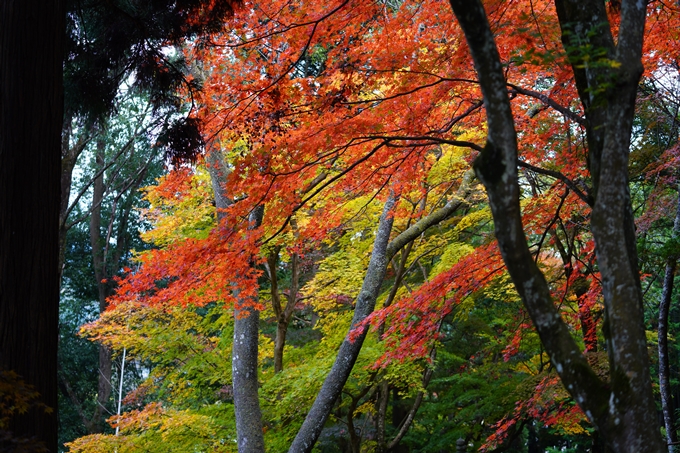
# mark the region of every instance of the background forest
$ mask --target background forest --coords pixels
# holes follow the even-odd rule
[[[489,150],[488,95],[469,54],[474,45],[463,33],[449,3],[431,0],[295,2],[241,2],[223,29],[188,31],[179,40],[141,40],[122,77],[109,81],[109,98],[93,111],[67,99],[62,141],[61,270],[59,329],[59,451],[82,452],[227,452],[246,451],[391,452],[611,452],[603,438],[560,380],[563,362],[552,362],[501,254],[498,217],[472,162]],[[600,2],[607,19],[588,28],[555,10],[566,1],[484,1],[497,49],[516,132],[519,205],[530,257],[545,278],[549,295],[584,358],[605,387],[614,386],[603,278],[591,224],[600,176],[593,157],[603,100],[618,96],[621,63],[601,35],[617,36],[625,10],[618,1]],[[634,225],[654,402],[668,444],[676,443],[680,402],[680,309],[675,281],[679,249],[680,6],[654,0],[647,5],[642,54],[644,72],[635,87],[626,173]],[[92,49],[109,25],[88,2],[70,18],[72,48]],[[68,71],[86,64],[74,57],[66,67],[66,87],[77,93],[90,89]],[[136,2],[116,2],[120,18],[141,16]],[[580,71],[588,72],[590,86],[583,88]],[[312,444],[296,450],[308,431]],[[250,445],[241,443],[250,428]]]

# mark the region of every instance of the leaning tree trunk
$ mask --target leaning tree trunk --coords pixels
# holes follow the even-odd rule
[[[381,217],[373,251],[360,293],[357,299],[355,311],[350,328],[350,332],[373,311],[388,264],[394,255],[431,227],[450,218],[457,210],[468,206],[466,199],[470,189],[470,176],[466,175],[463,179],[456,195],[443,207],[419,220],[386,244],[382,244],[389,239],[392,221],[387,215],[396,202],[395,197],[390,194]],[[310,452],[318,438],[329,415],[351,371],[360,351],[367,332],[365,328],[360,335],[350,342],[348,333],[339,350],[334,365],[325,380],[310,411],[307,415],[290,448],[288,453]]]
[[[595,239],[599,269],[602,276],[606,320],[604,328],[610,365],[610,385],[606,386],[589,366],[554,304],[545,278],[536,265],[528,247],[522,224],[517,167],[517,137],[501,62],[483,5],[479,0],[449,0],[463,30],[473,58],[485,104],[488,127],[487,144],[474,163],[477,175],[486,187],[495,224],[495,231],[502,255],[515,286],[564,385],[615,452],[645,453],[667,451],[660,434],[652,391],[643,321],[642,300],[636,260],[634,228],[628,186],[627,167],[631,129],[638,81],[642,73],[641,58],[646,2],[622,0],[619,42],[614,46],[603,1],[557,0],[556,4],[567,51],[578,41],[579,46],[590,41],[607,52],[607,61],[617,64],[587,66],[575,56],[572,61],[577,85],[589,119],[589,168],[593,177],[595,199],[591,227]],[[599,117],[588,113],[590,107],[601,110],[602,123],[597,122]]]
[[[325,380],[319,393],[290,448],[288,453],[310,452],[318,438],[335,403],[347,380],[361,349],[367,333],[367,327],[362,327],[361,333],[351,340],[349,332],[340,347],[336,359],[330,372]],[[373,310],[384,278],[389,260],[387,248],[392,228],[393,218],[392,211],[394,207],[396,197],[390,195],[384,207],[380,220],[372,253],[361,291],[357,298],[354,314],[350,327],[350,332],[359,326]]]
[[[47,413],[41,409],[32,409],[26,414],[14,416],[7,427],[14,437],[29,438],[42,442],[50,451],[57,452],[57,356],[59,288],[58,271],[58,231],[60,192],[60,136],[63,110],[62,61],[65,26],[64,0],[34,1],[3,0],[0,6],[0,369],[15,371],[40,394],[40,400],[54,411]],[[9,440],[0,440],[0,449],[13,450]]]

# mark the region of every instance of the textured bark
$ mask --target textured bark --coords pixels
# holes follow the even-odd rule
[[[646,2],[623,1],[621,12],[621,30],[616,48],[611,40],[603,2],[556,1],[560,22],[564,29],[583,31],[585,37],[594,36],[593,43],[608,50],[610,57],[622,65],[592,70],[576,61],[574,67],[578,89],[588,113],[589,167],[593,176],[595,202],[591,224],[596,243],[598,263],[602,275],[605,306],[605,332],[610,365],[610,388],[602,383],[584,358],[552,301],[546,280],[535,264],[527,244],[522,225],[517,170],[517,139],[501,63],[483,6],[476,0],[449,0],[465,35],[475,64],[484,99],[488,125],[487,144],[475,163],[475,171],[486,187],[495,223],[495,232],[506,266],[546,349],[565,386],[615,452],[661,452],[667,449],[661,439],[651,387],[644,329],[633,220],[628,188],[627,169],[630,136],[637,85],[642,69],[641,54]],[[606,82],[615,87],[600,86]],[[565,47],[570,51],[566,36]]]
[[[8,427],[15,437],[30,438],[43,442],[50,451],[57,452],[57,355],[59,290],[58,257],[58,233],[60,186],[60,137],[63,107],[62,92],[62,61],[65,25],[64,1],[58,0],[28,2],[16,0],[3,0],[0,4],[0,369],[15,371],[39,392],[41,401],[54,410],[51,414],[40,410],[32,410],[11,420]],[[0,445],[0,449],[6,448],[12,451],[12,445]]]
[[[233,362],[232,369],[238,452],[243,453],[255,453],[264,452],[264,443],[258,393],[257,363],[258,357],[259,311],[250,307],[244,307],[235,311],[233,351],[232,356]]]
[[[259,403],[258,386],[258,351],[259,329],[259,311],[249,306],[249,300],[242,300],[243,305],[234,307],[234,333],[232,349],[232,378],[237,436],[237,444],[239,453],[259,453],[264,452],[264,443],[261,411]],[[218,222],[224,220],[225,210],[233,203],[225,188],[229,170],[225,164],[221,152],[216,149],[210,149],[207,154],[208,169],[215,196],[215,202],[218,213]],[[249,228],[257,228],[262,224],[263,207],[261,206],[254,210],[250,217],[250,223]]]
[[[228,208],[233,203],[226,190],[226,181],[230,172],[225,163],[220,150],[216,149],[209,149],[206,154],[207,167],[211,178],[211,184],[213,189],[217,211],[218,222],[224,218],[224,209]]]
[[[290,453],[310,452],[318,438],[335,403],[357,359],[368,329],[363,327],[361,334],[351,341],[348,334],[340,347],[334,364],[289,450]],[[373,249],[362,287],[357,299],[353,318],[350,327],[350,332],[354,329],[373,311],[385,274],[389,260],[387,252],[388,244],[393,222],[392,210],[395,204],[395,197],[391,195],[386,202],[380,220]]]
[[[677,434],[673,409],[670,379],[670,363],[668,347],[668,328],[669,314],[674,285],[674,281],[678,258],[677,253],[673,252],[667,259],[665,270],[662,295],[659,306],[658,333],[659,375],[659,383],[663,415],[666,432],[666,439],[671,453],[676,450]],[[672,240],[677,241],[680,236],[680,191],[674,224]],[[677,247],[674,243],[673,248]]]
[[[239,453],[257,453],[264,452],[264,444],[261,413],[258,392],[258,351],[259,329],[259,311],[249,305],[249,300],[238,301],[244,305],[234,307],[234,336],[232,350],[232,376],[238,448]],[[264,208],[260,206],[253,211],[250,218],[250,228],[260,227]]]

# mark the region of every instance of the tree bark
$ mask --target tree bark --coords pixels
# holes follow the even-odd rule
[[[100,314],[106,310],[106,299],[109,294],[109,284],[104,281],[107,275],[106,268],[106,259],[101,231],[102,209],[101,205],[104,197],[104,175],[101,174],[95,178],[93,185],[92,208],[89,227],[93,266],[97,283]],[[110,348],[103,344],[99,344],[98,380],[97,403],[94,412],[90,428],[94,432],[101,432],[101,422],[102,412],[108,402],[112,389],[111,379],[112,373],[112,354]],[[104,162],[103,149],[104,144],[100,141],[98,147],[96,158],[97,167],[102,166]]]
[[[274,356],[274,372],[279,374],[283,369],[283,353],[286,341],[288,327],[293,314],[296,303],[299,283],[299,259],[296,253],[291,254],[291,282],[286,301],[285,306],[282,306],[276,271],[278,264],[278,259],[280,251],[278,247],[276,250],[272,251],[268,257],[267,267],[271,284],[272,305],[277,321],[277,330],[275,339]]]
[[[249,301],[243,300],[243,306],[234,306],[234,332],[232,350],[232,376],[238,449],[239,453],[259,453],[264,452],[264,443],[261,411],[259,403],[258,386],[258,352],[259,330],[259,311],[249,305]],[[224,220],[225,210],[233,203],[225,188],[229,170],[225,164],[221,152],[216,149],[210,149],[207,153],[208,170],[211,177],[211,182],[214,190],[218,221],[220,223]],[[249,228],[253,229],[261,226],[264,209],[260,206],[251,213]]]
[[[104,179],[106,165],[104,151],[105,144],[100,137],[96,158],[97,173],[92,184],[93,189],[89,228],[93,265],[98,290],[99,314],[103,313],[107,307],[107,298],[113,294],[114,290],[113,276],[119,271],[123,254],[128,250],[129,239],[128,224],[130,213],[133,208],[131,198],[133,193],[138,189],[145,177],[149,161],[138,170],[123,181],[119,192],[112,197],[108,221],[102,229],[102,210],[105,194],[111,191],[106,187]],[[112,351],[107,345],[99,344],[99,355],[97,404],[90,422],[90,432],[101,432],[103,425],[103,412],[109,402],[112,391]],[[112,251],[110,247],[112,242],[116,242]],[[125,194],[129,194],[126,201]],[[118,205],[121,199],[125,200]],[[116,223],[117,229],[113,231]]]
[[[667,259],[663,283],[662,297],[659,304],[658,333],[659,377],[659,382],[663,416],[666,433],[666,438],[670,453],[676,451],[677,434],[673,409],[670,376],[670,365],[668,345],[668,328],[669,314],[673,291],[674,281],[678,257],[674,250]],[[680,187],[679,189],[678,204],[674,221],[672,236],[672,241],[677,241],[680,236]],[[676,248],[675,242],[672,249]]]
[[[599,119],[597,113],[589,117],[589,127],[597,138],[589,147],[589,164],[595,185],[595,199],[591,227],[596,243],[598,262],[602,276],[605,305],[605,334],[609,356],[611,387],[605,386],[589,366],[552,301],[546,280],[536,265],[528,248],[522,225],[517,168],[517,138],[501,62],[484,8],[478,0],[449,0],[454,12],[465,34],[479,79],[487,115],[488,133],[486,146],[475,162],[475,170],[486,188],[495,223],[495,232],[503,258],[513,281],[564,385],[615,452],[664,452],[666,448],[660,434],[652,392],[643,322],[642,301],[635,248],[635,238],[627,175],[629,144],[637,84],[642,71],[641,55],[646,3],[626,0],[622,3],[620,33],[616,49],[606,37],[610,30],[602,2],[556,1],[560,23],[566,28],[583,31],[586,36],[595,35],[598,43],[610,51],[609,58],[619,63],[604,70],[600,66],[581,75],[582,63],[573,64],[576,75],[580,93],[585,107],[606,108],[602,124],[592,124]],[[612,83],[616,88],[608,88],[603,82]]]
[[[15,437],[29,438],[42,442],[50,451],[57,452],[57,358],[59,283],[58,264],[58,233],[60,190],[60,137],[63,109],[62,64],[65,28],[65,9],[63,0],[29,2],[14,0],[3,0],[0,6],[0,369],[15,371],[39,392],[41,401],[54,410],[50,414],[38,408],[12,419],[8,427]]]
[[[251,306],[247,300],[239,301],[243,306],[234,306],[234,336],[232,350],[232,374],[238,449],[239,453],[259,453],[264,452],[264,441],[258,391],[258,352],[259,330],[259,311]],[[257,228],[262,224],[263,206],[258,206],[250,216],[250,228]]]
[[[386,202],[380,219],[372,253],[361,290],[357,298],[354,315],[348,333],[339,350],[333,366],[290,448],[289,453],[310,452],[317,440],[340,393],[347,380],[360,351],[367,332],[367,327],[362,328],[361,332],[352,342],[349,337],[351,332],[373,311],[385,274],[389,260],[387,249],[393,222],[392,210],[396,202],[396,197],[391,194]]]

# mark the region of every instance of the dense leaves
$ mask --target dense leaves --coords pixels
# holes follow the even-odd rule
[[[141,236],[155,248],[135,254],[135,264],[119,278],[109,311],[83,331],[119,352],[124,348],[149,374],[126,400],[126,414],[110,420],[121,436],[88,436],[71,444],[72,451],[140,451],[163,439],[165,451],[233,451],[235,437],[231,364],[234,307],[261,310],[258,381],[265,442],[271,451],[285,451],[292,443],[345,339],[356,341],[370,327],[364,345],[317,442],[318,451],[454,451],[459,438],[481,451],[532,451],[604,448],[591,416],[583,413],[559,380],[565,363],[553,364],[531,322],[531,307],[524,306],[502,259],[508,243],[495,240],[491,206],[470,165],[476,157],[497,151],[487,142],[486,108],[464,36],[448,3],[431,1],[310,3],[301,0],[282,3],[243,2],[228,30],[216,30],[206,39],[171,42],[183,47],[171,55],[188,63],[179,73],[191,100],[191,121],[159,139],[177,149],[168,173],[144,191],[148,206],[138,211],[153,226]],[[484,3],[499,55],[517,136],[518,160],[504,163],[518,173],[517,195],[530,259],[545,278],[548,296],[594,379],[605,388],[610,384],[610,335],[603,328],[606,289],[589,223],[600,185],[596,157],[598,102],[619,82],[610,76],[620,64],[599,40],[610,29],[574,30],[560,21],[552,2],[489,2]],[[630,186],[648,314],[653,314],[661,287],[656,275],[677,250],[670,213],[677,205],[678,100],[676,49],[678,6],[653,3],[649,6],[643,58],[645,66],[630,144]],[[387,251],[387,273],[379,279],[376,310],[349,333],[362,287],[373,277],[368,271],[382,209],[396,199]],[[503,179],[496,160],[482,157],[484,184]],[[168,80],[174,75],[158,69],[138,73],[138,83]],[[618,32],[621,11],[611,2],[606,6],[612,34]],[[591,71],[596,89],[584,97],[580,69]],[[261,225],[253,227],[251,215],[264,207]],[[204,144],[206,156],[196,158],[192,150]]]

